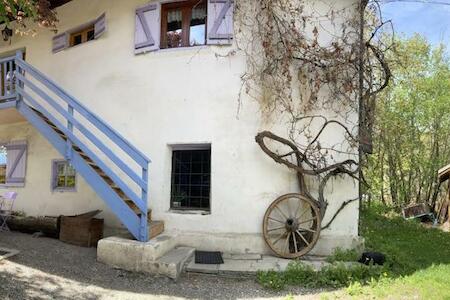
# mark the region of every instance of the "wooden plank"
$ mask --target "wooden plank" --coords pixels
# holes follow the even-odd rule
[[[164,222],[162,221],[153,221],[149,223],[150,227],[150,239],[151,239],[163,233],[164,231]]]

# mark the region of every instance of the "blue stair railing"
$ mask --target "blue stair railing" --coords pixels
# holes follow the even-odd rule
[[[0,60],[0,65],[2,69],[2,92],[0,96],[0,101],[14,100],[18,111],[44,135],[52,144],[73,166],[95,190],[135,238],[140,241],[148,241],[148,168],[151,160],[106,123],[53,81],[34,67],[23,60],[21,52],[17,52],[15,56]]]

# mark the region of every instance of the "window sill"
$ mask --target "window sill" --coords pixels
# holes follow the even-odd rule
[[[65,192],[73,193],[78,191],[75,189],[66,189],[62,188],[60,189],[53,189],[52,192],[55,193],[67,193]]]
[[[167,212],[176,214],[193,215],[211,215],[211,212],[206,210],[185,210],[175,209],[171,209]]]
[[[191,50],[194,51],[198,51],[209,48],[212,45],[199,45],[197,46],[183,47],[167,48],[159,49],[158,51],[154,51],[155,53],[159,53],[174,52],[187,51]]]

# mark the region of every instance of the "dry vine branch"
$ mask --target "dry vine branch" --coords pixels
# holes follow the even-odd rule
[[[280,137],[269,131],[263,131],[256,135],[255,140],[264,152],[276,162],[284,165],[296,171],[297,175],[300,192],[303,195],[313,200],[319,208],[322,218],[324,217],[328,204],[328,202],[324,196],[325,187],[329,180],[342,174],[346,174],[354,179],[359,180],[355,175],[359,171],[348,169],[352,165],[357,164],[355,161],[347,160],[340,162],[326,168],[319,169],[315,168],[311,169],[306,169],[301,165],[306,163],[307,159],[305,153],[301,151],[294,143],[284,138]],[[305,183],[305,175],[314,175],[318,176],[323,173],[327,174],[320,179],[319,190],[319,195],[318,200],[314,198],[309,191]],[[293,150],[286,154],[279,154],[269,149],[264,140],[265,139],[269,139],[285,145]],[[328,223],[322,229],[328,228],[340,212],[349,204],[356,200],[352,199],[343,202],[338,210],[333,215]],[[295,155],[296,163],[291,162],[285,158],[288,155]],[[307,164],[309,168],[312,165]]]
[[[393,25],[388,21],[383,21],[378,2],[361,1],[349,6],[341,5],[345,1],[274,0],[244,1],[236,1],[236,18],[241,27],[239,31],[244,38],[237,40],[239,49],[247,55],[247,71],[241,76],[246,93],[257,100],[264,115],[278,119],[287,116],[288,139],[267,131],[258,134],[255,139],[263,151],[276,161],[296,171],[301,192],[312,198],[305,185],[304,176],[315,176],[319,181],[319,196],[317,202],[322,209],[321,213],[325,214],[327,203],[322,194],[329,179],[344,175],[363,182],[362,174],[357,175],[364,157],[359,157],[357,149],[363,144],[369,153],[371,146],[371,134],[376,94],[388,86],[391,76],[389,65],[385,58],[385,52],[392,50],[392,41],[386,38],[385,28]],[[325,132],[331,125],[343,131],[342,140],[328,146]],[[270,150],[264,142],[265,137],[291,148],[287,153],[278,154]],[[329,227],[336,217],[353,199],[344,202],[325,227]],[[250,17],[247,13],[249,5],[254,13]],[[339,157],[337,163],[335,155]]]

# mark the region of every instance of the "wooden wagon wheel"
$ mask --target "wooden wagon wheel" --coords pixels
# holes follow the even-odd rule
[[[315,245],[318,239],[321,228],[321,215],[316,202],[301,194],[295,193],[291,193],[279,197],[270,205],[265,214],[263,224],[263,230],[264,238],[268,246],[279,256],[285,258],[298,258],[308,253]]]

